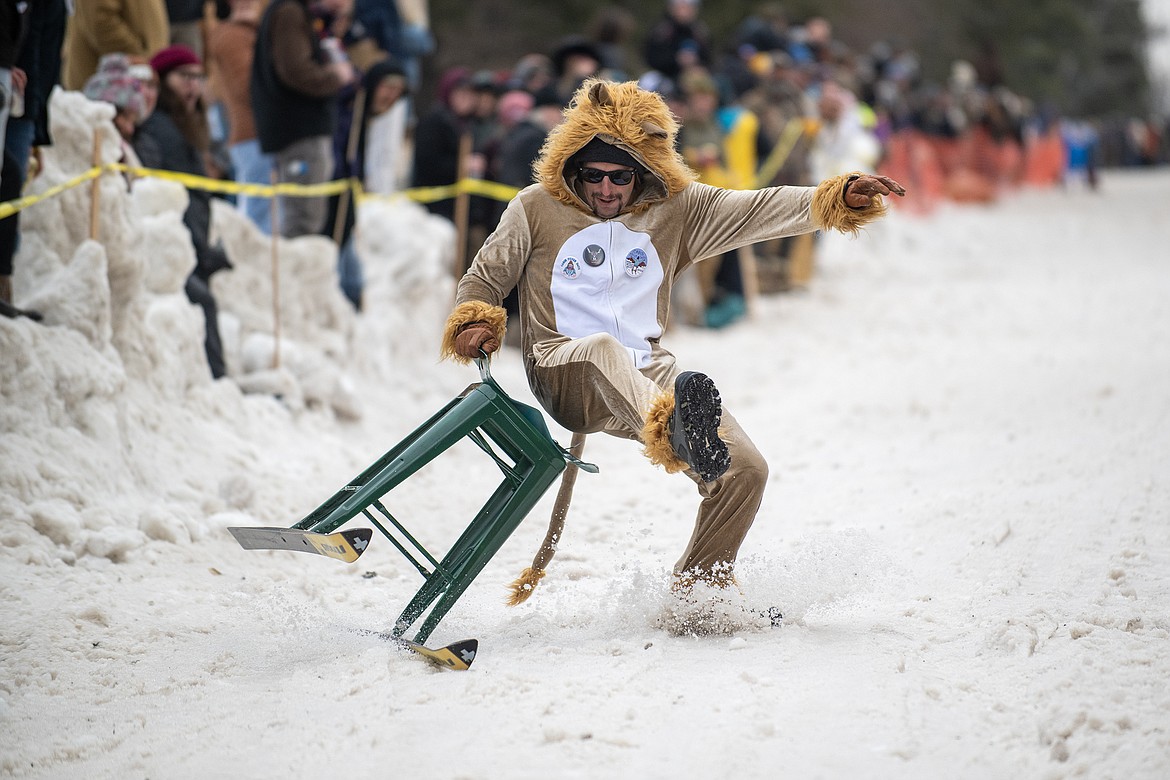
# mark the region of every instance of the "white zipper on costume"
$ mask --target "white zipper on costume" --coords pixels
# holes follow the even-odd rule
[[[635,365],[644,366],[650,358],[650,340],[662,336],[657,317],[658,291],[664,279],[663,268],[650,236],[630,229],[619,220],[606,220],[589,226],[572,236],[561,245],[552,268],[550,290],[555,311],[557,332],[574,339],[603,332],[610,334],[627,348]],[[590,246],[600,246],[605,255],[600,265],[592,266],[585,261],[585,249]]]

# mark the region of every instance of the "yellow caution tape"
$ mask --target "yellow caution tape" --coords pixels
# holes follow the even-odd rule
[[[769,186],[784,164],[802,135],[809,132],[802,118],[793,118],[788,121],[776,145],[757,174],[755,184],[756,189]]]
[[[505,202],[509,201],[519,192],[517,188],[491,181],[474,179],[464,179],[458,183],[457,188],[472,195],[478,195]]]
[[[116,163],[112,166],[117,170],[139,178],[156,178],[179,183],[189,188],[224,194],[243,194],[258,197],[288,196],[301,197],[319,197],[339,194],[351,186],[349,180],[340,180],[308,185],[291,183],[263,184],[241,183],[172,171],[143,168]]]
[[[92,168],[79,176],[54,186],[39,194],[27,196],[0,204],[0,219],[6,218],[23,209],[42,201],[47,200],[61,193],[92,180],[103,174],[107,169],[106,165]]]
[[[172,171],[131,166],[121,163],[109,163],[93,168],[66,182],[53,186],[44,192],[0,204],[0,220],[15,213],[109,172],[119,172],[138,178],[155,178],[175,182],[189,188],[223,194],[236,194],[258,197],[290,196],[295,197],[318,197],[336,195],[351,189],[357,199],[391,199],[402,197],[421,203],[430,203],[452,198],[462,194],[476,195],[506,202],[517,194],[517,188],[495,182],[475,179],[465,179],[455,184],[445,186],[412,188],[389,196],[366,193],[355,178],[308,185],[291,183],[267,184],[243,183]]]
[[[404,197],[419,203],[430,203],[453,198],[461,194],[477,195],[505,202],[510,201],[520,190],[516,188],[496,182],[477,179],[464,179],[455,184],[430,187],[419,187],[388,195],[359,192],[359,197],[363,199],[393,199],[399,197]]]

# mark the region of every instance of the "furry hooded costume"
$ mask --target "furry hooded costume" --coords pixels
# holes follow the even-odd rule
[[[736,192],[698,183],[674,147],[678,126],[662,98],[633,84],[589,80],[577,91],[561,125],[552,130],[534,167],[539,182],[524,189],[510,202],[495,232],[487,240],[458,286],[456,306],[448,319],[442,343],[442,355],[464,361],[455,350],[455,337],[471,323],[489,323],[502,344],[506,318],[501,301],[514,286],[519,290],[519,323],[526,374],[535,396],[558,423],[576,433],[600,431],[642,441],[651,460],[672,472],[687,469],[670,446],[668,426],[674,402],[671,387],[679,372],[672,355],[658,344],[668,322],[672,284],[691,264],[757,242],[829,228],[851,232],[885,212],[879,197],[867,209],[849,209],[843,199],[849,175],[827,180],[817,187],[781,187]],[[760,503],[768,465],[725,410],[720,435],[731,450],[732,467],[724,476],[708,484],[689,471],[704,498],[693,538],[676,570],[714,571],[732,562]],[[626,209],[611,219],[599,218],[586,203],[579,164],[606,160],[574,157],[596,138],[629,155],[639,173]]]
[[[674,147],[678,125],[661,97],[634,84],[589,80],[578,90],[561,124],[551,132],[534,167],[539,181],[516,196],[460,283],[456,307],[448,321],[442,344],[442,356],[463,360],[454,352],[454,336],[470,322],[492,323],[502,343],[506,314],[500,306],[507,292],[518,285],[521,302],[520,324],[522,345],[529,374],[548,346],[600,332],[609,332],[628,348],[636,365],[645,365],[667,323],[672,282],[692,263],[765,240],[831,228],[853,233],[885,212],[879,198],[867,209],[853,210],[844,204],[843,191],[851,176],[839,176],[813,187],[779,187],[753,191],[731,191],[700,184]],[[608,221],[595,216],[583,197],[574,155],[596,138],[628,153],[642,169],[630,204],[623,213]],[[579,303],[585,291],[611,299],[602,307]],[[586,256],[589,247],[600,247],[605,257],[595,266],[596,250]],[[607,303],[620,304],[620,321]]]

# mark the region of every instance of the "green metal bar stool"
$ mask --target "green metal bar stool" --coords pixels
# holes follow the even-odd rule
[[[553,440],[540,411],[510,398],[491,377],[487,358],[476,359],[482,381],[472,385],[292,528],[327,535],[361,513],[419,570],[425,581],[395,622],[391,636],[400,638],[422,617],[422,622],[412,640],[421,645],[453,605],[569,463],[595,474],[597,467],[576,458]],[[384,495],[465,437],[471,440],[498,464],[504,479],[442,559],[438,561],[381,502]]]

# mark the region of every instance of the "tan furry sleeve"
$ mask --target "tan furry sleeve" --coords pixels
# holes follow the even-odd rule
[[[882,197],[874,195],[869,206],[859,209],[854,209],[845,204],[844,191],[848,183],[861,173],[851,173],[825,179],[816,187],[811,206],[814,223],[819,227],[825,229],[835,229],[855,236],[863,226],[884,216],[887,210]]]
[[[470,363],[470,359],[459,355],[455,350],[455,338],[464,327],[472,323],[483,322],[492,327],[499,342],[503,345],[506,328],[507,313],[504,308],[480,301],[465,301],[454,308],[447,320],[442,338],[440,359],[450,358],[462,364]]]

